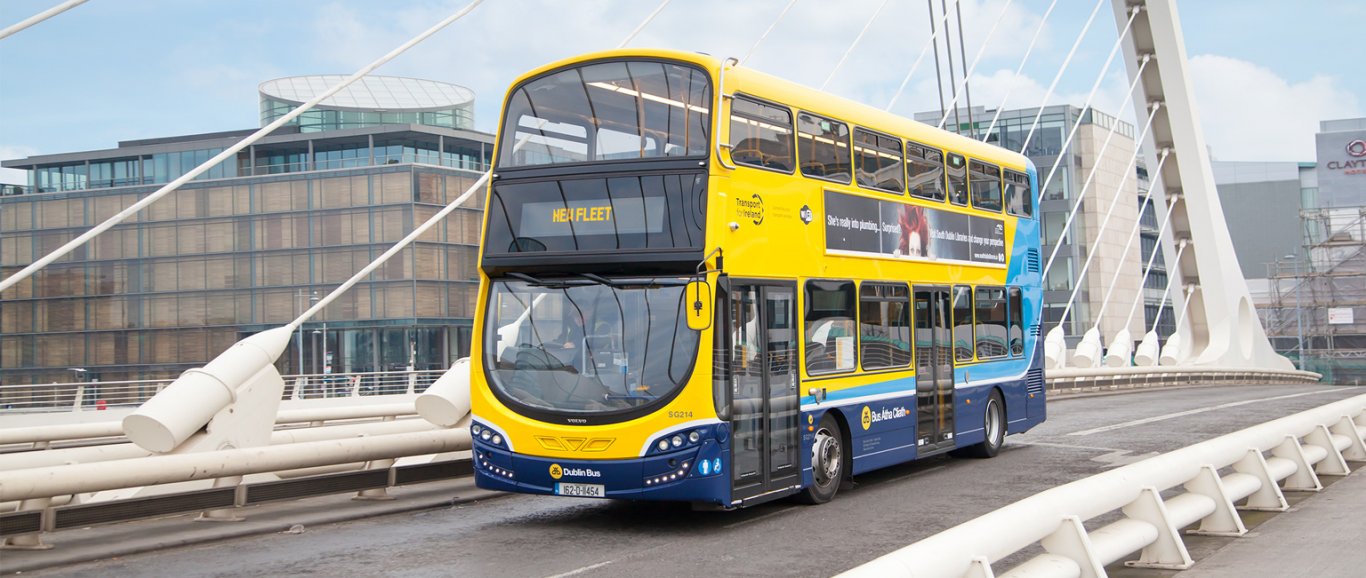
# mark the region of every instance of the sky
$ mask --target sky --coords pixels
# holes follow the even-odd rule
[[[259,127],[257,85],[272,78],[313,74],[350,74],[466,4],[465,0],[94,0],[0,41],[0,159],[117,147],[118,141]],[[1366,84],[1357,49],[1366,3],[1359,0],[1178,0],[1196,105],[1210,150],[1217,161],[1312,161],[1319,120],[1366,116]],[[1133,105],[1124,103],[1128,84],[1121,57],[1104,68],[1119,31],[1110,0],[1059,0],[1046,22],[1042,19],[1052,0],[961,0],[966,61],[974,65],[969,85],[974,105],[1013,108],[1039,105],[1095,5],[1100,9],[1047,104],[1083,105],[1095,86],[1094,107],[1133,120]],[[520,73],[561,58],[616,46],[660,3],[656,0],[487,0],[472,13],[375,72],[452,82],[476,92],[476,129],[493,132],[505,89]],[[744,65],[815,87],[829,81],[828,91],[883,108],[927,45],[930,21],[926,3],[918,0],[798,0]],[[789,0],[672,0],[629,46],[662,47],[739,57],[750,51]],[[906,115],[939,108],[932,55],[924,58],[892,111]],[[2,0],[0,27],[8,26],[58,3],[54,0]],[[1038,42],[1018,79],[1014,72],[1042,21]],[[24,182],[23,172],[3,169],[0,182]],[[835,66],[867,24],[867,30],[838,71]],[[961,79],[964,64],[955,49],[955,66]]]

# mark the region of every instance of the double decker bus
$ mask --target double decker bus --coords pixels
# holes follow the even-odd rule
[[[634,49],[589,54],[545,66],[520,77],[507,93],[487,198],[471,356],[471,428],[477,485],[493,490],[584,497],[681,501],[729,509],[794,495],[812,504],[831,500],[843,481],[864,472],[946,452],[985,457],[995,456],[1008,434],[1024,432],[1045,419],[1040,320],[1041,294],[1035,168],[1018,154],[700,54]]]

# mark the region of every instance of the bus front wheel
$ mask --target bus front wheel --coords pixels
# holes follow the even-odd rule
[[[954,452],[955,457],[988,458],[996,457],[1004,443],[1004,439],[1006,432],[1006,420],[1003,400],[999,392],[993,389],[988,398],[984,413],[984,440],[979,444],[961,449]]]
[[[844,476],[844,458],[845,446],[840,427],[832,414],[827,413],[822,418],[816,432],[812,445],[811,464],[813,472],[813,484],[806,488],[801,496],[803,502],[811,504],[820,504],[830,501],[835,495]]]

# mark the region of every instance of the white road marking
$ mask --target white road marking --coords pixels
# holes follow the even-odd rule
[[[1223,409],[1256,403],[1287,399],[1342,390],[1336,387],[1321,390],[1264,398],[1232,402],[1219,405],[1156,416],[1085,430],[1069,433],[1068,436],[1085,436],[1100,433],[1182,417]]]
[[[612,560],[607,561],[587,566],[568,572],[551,576],[547,578],[563,578],[580,574],[609,565],[615,561]]]

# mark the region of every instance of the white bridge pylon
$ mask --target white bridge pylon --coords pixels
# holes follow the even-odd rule
[[[1086,369],[1103,365],[1119,370],[1133,364],[1296,372],[1292,362],[1274,351],[1259,320],[1237,261],[1217,192],[1190,82],[1186,51],[1174,0],[1110,0],[1130,81],[1141,93],[1132,100],[1137,118],[1149,120],[1138,142],[1149,167],[1156,167],[1150,176],[1152,193],[1159,188],[1169,202],[1160,237],[1161,250],[1176,258],[1168,265],[1173,282],[1179,277],[1182,283],[1169,285],[1164,297],[1179,306],[1176,332],[1161,346],[1151,326],[1135,352],[1127,326],[1107,337],[1111,354],[1102,356],[1102,337],[1094,326],[1070,356],[1065,343],[1062,323],[1048,331],[1045,341],[1045,362],[1049,370],[1061,370],[1070,366]],[[1182,288],[1180,304],[1172,290]]]

